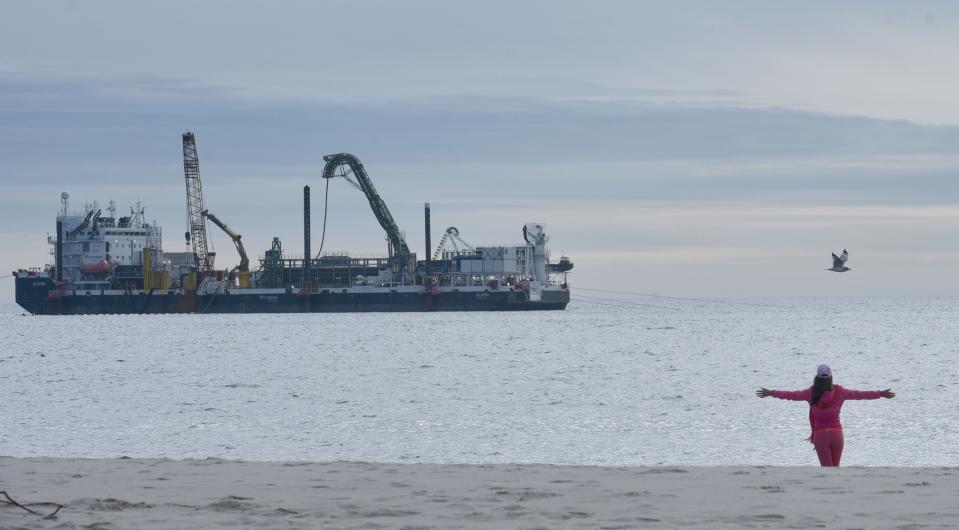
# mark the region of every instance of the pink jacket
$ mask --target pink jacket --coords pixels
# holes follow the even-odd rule
[[[810,424],[813,432],[828,428],[841,429],[840,416],[840,410],[845,400],[862,400],[877,399],[881,397],[881,391],[869,391],[851,390],[835,384],[832,390],[823,393],[816,405],[810,405]],[[812,396],[812,387],[797,391],[789,391],[773,390],[771,395],[776,398],[797,401],[810,401]]]

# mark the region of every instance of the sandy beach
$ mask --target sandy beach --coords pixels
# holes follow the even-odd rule
[[[45,519],[8,505],[0,505],[0,528],[120,528],[153,529],[230,527],[235,528],[605,528],[953,528],[959,525],[959,468],[846,468],[834,469],[783,467],[604,467],[533,465],[452,465],[339,462],[330,463],[197,460],[0,458],[0,487],[21,503],[50,501],[65,505],[54,519]]]

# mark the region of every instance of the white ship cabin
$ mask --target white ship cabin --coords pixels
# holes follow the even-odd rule
[[[479,274],[489,277],[500,279],[511,276],[524,277],[534,281],[540,286],[549,284],[550,280],[547,273],[547,264],[549,257],[549,252],[547,248],[548,237],[545,231],[545,226],[541,223],[527,223],[522,230],[527,244],[523,246],[509,247],[502,246],[492,247],[477,247],[473,254],[459,256],[459,270],[463,273]]]
[[[463,273],[498,276],[509,275],[522,275],[526,269],[526,247],[513,247],[498,246],[494,247],[477,247],[473,253],[459,257],[459,271]]]
[[[162,259],[161,250],[161,228],[144,220],[144,210],[139,203],[128,214],[118,215],[115,201],[110,201],[105,209],[101,209],[96,202],[85,205],[82,211],[70,211],[69,206],[69,195],[65,193],[61,195],[62,205],[57,219],[61,224],[63,282],[78,288],[104,288],[109,285],[110,279],[118,268],[142,266],[143,248],[155,249],[155,268]],[[56,259],[56,239],[52,237],[47,239],[52,246],[51,255]]]
[[[447,251],[442,253],[443,259],[450,265],[448,269],[433,268],[434,285],[445,286],[475,286],[508,289],[522,286],[532,292],[559,285],[548,273],[549,252],[547,245],[549,239],[542,223],[527,223],[523,229],[526,246],[488,246],[470,247],[462,251]],[[381,285],[388,284],[393,280],[390,270],[383,270],[378,277],[363,280],[370,282],[374,281]],[[440,246],[437,253],[444,249]]]

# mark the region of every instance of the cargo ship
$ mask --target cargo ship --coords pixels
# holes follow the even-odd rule
[[[188,252],[163,252],[161,227],[146,220],[143,207],[139,203],[121,216],[112,200],[104,210],[96,202],[72,211],[68,193],[62,193],[55,234],[47,237],[53,262],[45,266],[14,271],[16,303],[34,315],[102,314],[353,312],[564,310],[571,299],[567,276],[574,264],[565,256],[551,263],[546,230],[541,222],[522,225],[522,242],[514,245],[473,247],[464,241],[455,227],[447,228],[435,250],[431,248],[430,205],[424,207],[426,245],[425,260],[416,258],[356,156],[346,153],[325,156],[324,179],[343,178],[366,195],[374,214],[387,236],[387,253],[379,257],[326,252],[311,253],[310,187],[303,186],[304,238],[302,257],[288,254],[276,236],[252,271],[241,236],[204,207],[194,135],[188,132],[183,135],[184,159],[189,224],[185,236]],[[233,243],[241,261],[230,270],[216,270],[207,232],[208,221],[222,230]]]

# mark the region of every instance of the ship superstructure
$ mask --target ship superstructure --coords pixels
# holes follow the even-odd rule
[[[240,234],[203,207],[195,216],[191,210],[203,205],[193,134],[183,135],[189,218],[186,236],[192,252],[163,254],[161,227],[145,220],[143,207],[138,204],[121,216],[112,200],[104,211],[95,203],[71,211],[68,194],[64,193],[56,220],[56,236],[48,236],[54,262],[42,269],[16,270],[16,302],[33,314],[305,312],[527,310],[564,309],[570,300],[566,276],[573,264],[567,257],[551,263],[545,226],[539,222],[522,225],[522,242],[514,245],[474,247],[464,241],[456,227],[449,227],[435,250],[430,247],[430,206],[425,206],[426,251],[421,261],[409,247],[402,233],[356,156],[344,153],[326,156],[325,179],[342,177],[366,195],[375,216],[386,233],[388,244],[386,255],[363,256],[324,251],[325,217],[319,253],[311,253],[310,187],[304,186],[304,244],[302,255],[289,254],[278,237],[258,259],[260,265],[252,271]],[[213,270],[213,252],[208,248],[205,223],[208,218],[233,240],[241,264],[230,270]]]
[[[159,250],[162,246],[162,233],[161,228],[144,220],[144,208],[139,204],[130,208],[129,214],[118,215],[116,204],[112,199],[106,208],[106,213],[95,203],[84,205],[83,211],[70,210],[69,194],[65,192],[61,194],[61,206],[56,219],[57,235],[47,237],[55,262],[52,270],[57,273],[57,281],[76,289],[108,289],[123,277],[132,278],[142,277],[144,249],[155,249],[154,253],[146,252],[147,259],[154,259],[153,267],[157,268],[160,257]],[[135,285],[142,288],[142,280]]]

